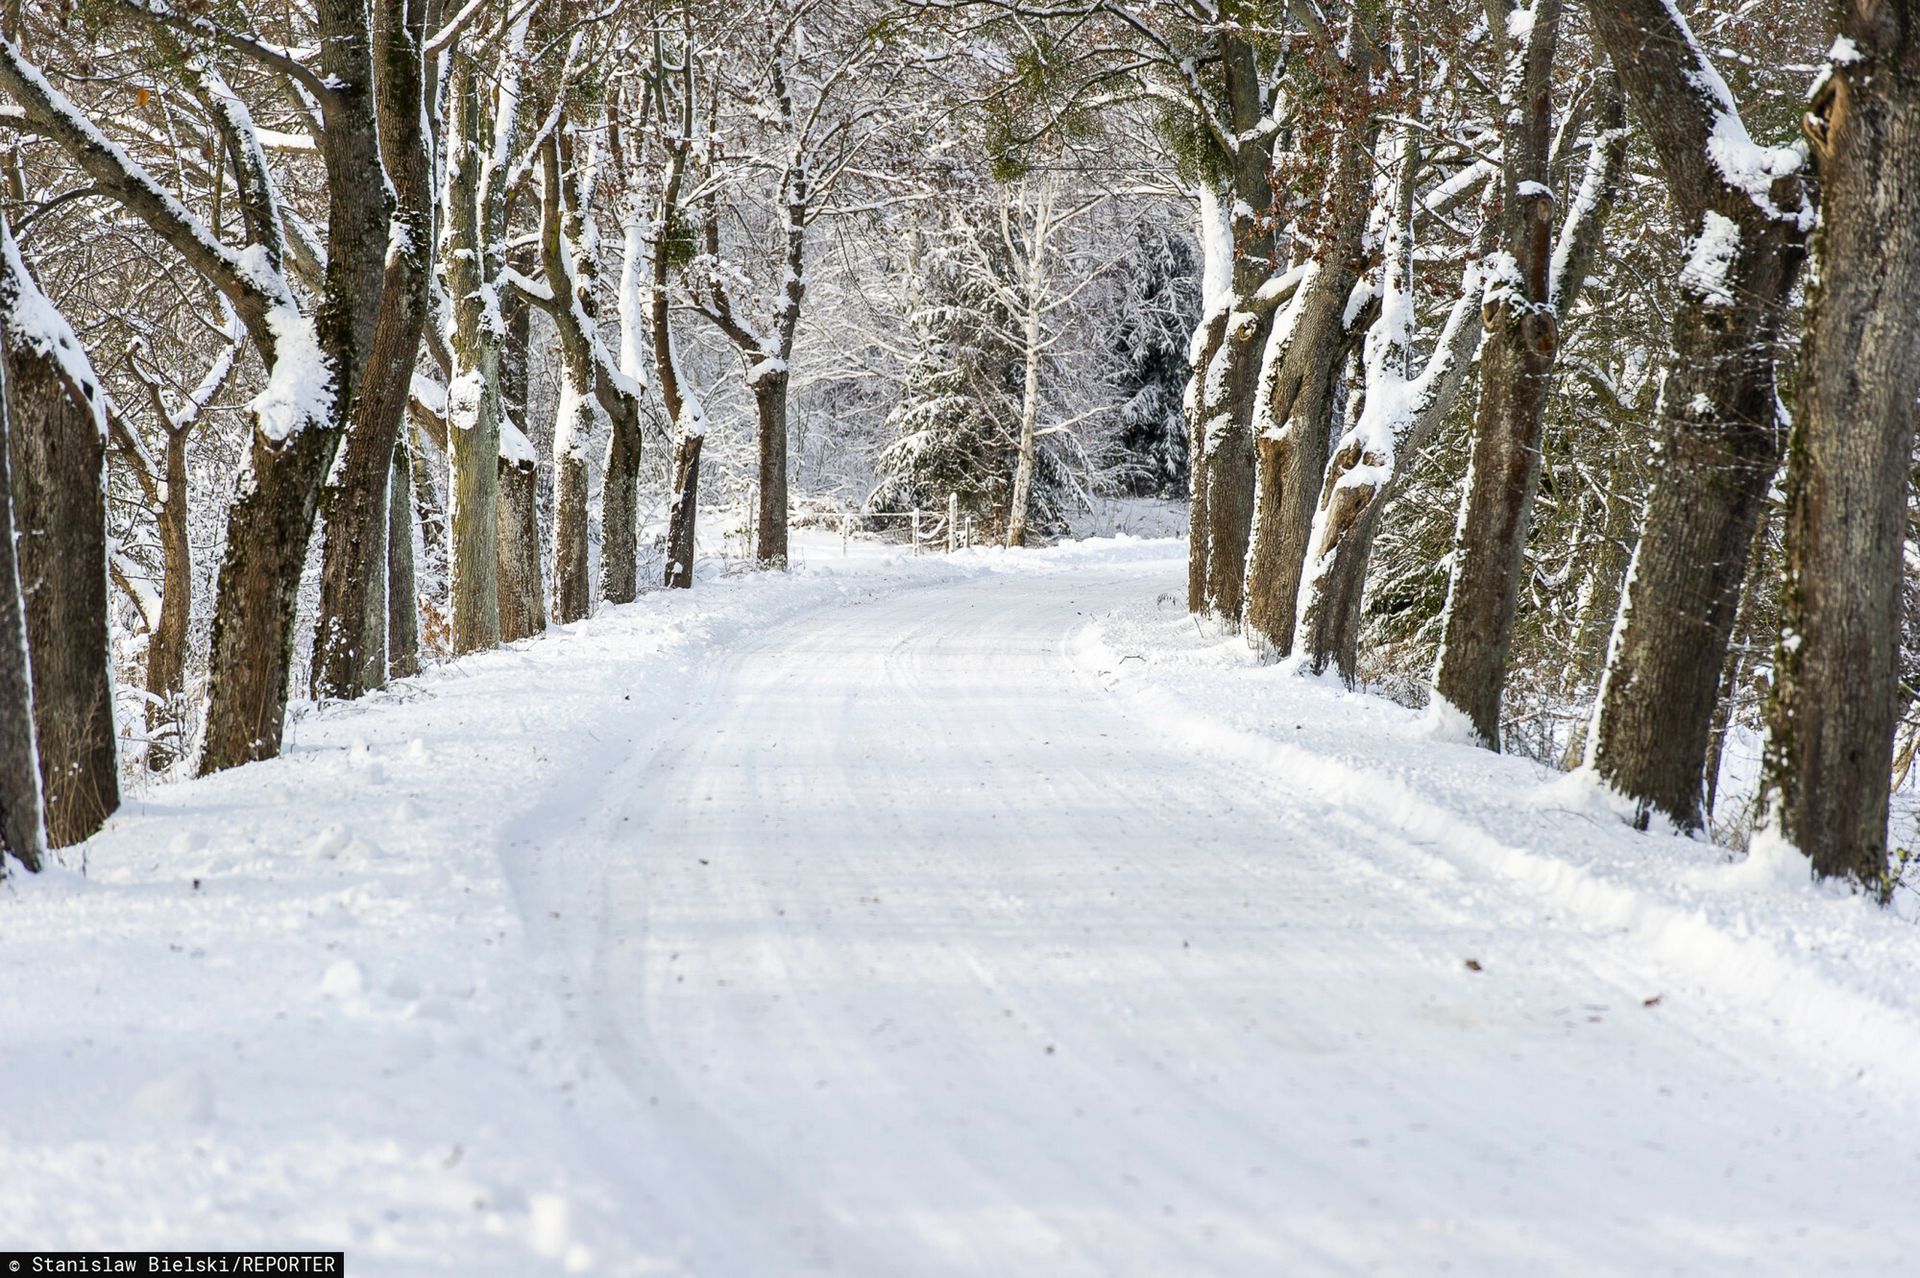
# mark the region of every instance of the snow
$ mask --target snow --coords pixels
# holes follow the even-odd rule
[[[1794,221],[1803,231],[1811,228],[1815,215],[1812,205],[1803,199],[1798,209],[1784,210],[1772,204],[1772,185],[1779,178],[1801,171],[1806,153],[1798,146],[1772,148],[1753,142],[1729,87],[1699,42],[1675,0],[1662,0],[1672,24],[1685,40],[1694,65],[1687,77],[1714,119],[1707,147],[1708,157],[1728,184],[1743,192],[1763,213],[1774,218]]]
[[[1585,781],[1429,736],[1417,712],[1265,665],[1185,612],[1183,543],[1130,538],[917,558],[800,529],[793,573],[706,580],[294,720],[283,758],[147,792],[54,870],[0,887],[1,1164],[0,1245],[345,1247],[354,1274],[1268,1275],[1277,1273],[1896,1274],[1920,1244],[1908,1197],[1920,1164],[1920,932],[1859,900],[1816,890],[1775,852],[1736,866],[1706,844],[1633,833]]]
[[[107,433],[105,396],[83,346],[67,320],[40,289],[27,268],[9,226],[0,221],[0,253],[4,253],[5,277],[16,283],[13,297],[5,298],[5,290],[0,288],[0,301],[5,301],[4,323],[9,340],[50,357],[59,367],[62,379],[87,405],[103,438]]]
[[[1231,304],[1232,283],[1233,235],[1222,201],[1223,192],[1203,181],[1199,187],[1198,237],[1202,248],[1202,309],[1206,314]]]
[[[268,440],[280,444],[308,426],[328,423],[334,404],[334,379],[332,363],[321,347],[314,321],[291,304],[275,306],[265,317],[274,342],[265,386],[248,404],[258,428]]]
[[[440,397],[449,426],[459,430],[473,430],[479,426],[483,398],[486,394],[485,378],[479,370],[466,371],[452,379]],[[413,390],[417,393],[426,379],[416,375],[412,384]]]
[[[1708,210],[1704,215],[1701,230],[1691,243],[1688,258],[1680,273],[1679,282],[1682,288],[1695,294],[1709,307],[1730,308],[1734,300],[1728,273],[1738,255],[1740,244],[1740,229],[1736,223],[1716,211]]]
[[[534,469],[538,464],[538,454],[528,436],[502,410],[499,414],[498,427],[498,455],[500,459],[523,469]]]

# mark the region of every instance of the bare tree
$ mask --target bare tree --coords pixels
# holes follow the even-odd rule
[[[1775,367],[1782,330],[1813,215],[1799,175],[1799,154],[1752,143],[1733,96],[1676,8],[1662,0],[1611,0],[1589,5],[1596,38],[1607,50],[1654,149],[1679,219],[1693,230],[1658,410],[1661,438],[1654,481],[1620,607],[1587,754],[1601,778],[1640,804],[1643,825],[1655,810],[1684,829],[1698,828],[1712,718],[1746,564],[1780,458],[1782,430]]]
[[[648,88],[653,97],[652,111],[658,117],[664,158],[653,222],[655,230],[649,250],[652,279],[648,304],[656,380],[675,438],[669,493],[669,519],[664,585],[673,588],[691,588],[694,578],[700,458],[706,430],[705,410],[681,367],[670,321],[670,289],[675,257],[691,250],[692,221],[686,204],[688,171],[696,144],[696,62],[690,12],[683,5],[678,61],[670,58],[663,29],[654,29]],[[638,161],[629,167],[630,182],[645,181],[646,167]]]
[[[5,314],[0,314],[0,704],[11,709],[0,716],[0,877],[4,877],[9,854],[32,873],[39,870],[47,848],[40,768],[34,729],[33,683],[26,614],[20,590],[10,457],[12,384],[5,352],[12,341]],[[11,232],[0,225],[7,246],[12,246]]]
[[[1897,708],[1903,525],[1920,381],[1920,4],[1913,0],[1838,0],[1830,6],[1838,29],[1828,71],[1804,120],[1823,196],[1797,418],[1788,457],[1786,559],[1765,780],[1774,825],[1809,857],[1816,876],[1846,878],[1884,896],[1891,888],[1887,878],[1888,776]]]
[[[122,414],[109,405],[108,420],[111,436],[154,516],[161,553],[161,589],[157,608],[147,617],[146,686],[147,768],[157,772],[168,770],[185,749],[184,685],[192,601],[193,565],[189,530],[191,496],[187,463],[187,443],[206,410],[231,377],[247,334],[230,305],[220,298],[226,340],[185,402],[176,407],[168,402],[167,390],[143,345],[127,351],[127,369],[144,388],[161,435],[162,457],[156,460]],[[143,597],[129,587],[128,594],[140,605]]]
[[[524,10],[493,59],[484,65],[479,49],[456,52],[448,76],[448,113],[440,259],[451,307],[446,340],[452,356],[446,403],[451,470],[451,600],[453,649],[457,654],[483,650],[531,632],[531,609],[540,605],[537,535],[533,540],[535,588],[529,602],[524,550],[525,516],[531,508],[533,456],[530,445],[503,411],[500,365],[504,331],[499,294],[504,283],[509,181],[521,107],[520,78],[528,19]]]
[[[18,571],[31,663],[33,711],[48,840],[55,847],[80,842],[96,830],[120,803],[107,611],[107,539],[105,501],[106,398],[75,333],[32,279],[6,224],[0,221],[0,358],[6,361],[15,529],[18,533]]]
[[[322,596],[311,668],[311,693],[316,697],[352,697],[384,683],[390,662],[404,668],[413,656],[392,650],[390,591],[403,585],[409,596],[404,613],[412,616],[411,585],[389,580],[390,561],[411,552],[411,529],[394,529],[394,513],[408,508],[391,500],[389,487],[412,378],[430,308],[434,199],[429,66],[438,67],[439,55],[427,51],[429,0],[382,0],[372,6],[371,65],[380,159],[393,199],[391,228],[378,291],[379,307],[368,337],[343,455],[322,498],[326,530],[321,573]]]
[[[1486,261],[1487,286],[1482,302],[1481,386],[1469,468],[1455,545],[1440,651],[1433,678],[1434,695],[1466,716],[1485,745],[1498,749],[1501,701],[1531,508],[1540,472],[1542,431],[1549,380],[1559,345],[1559,322],[1553,303],[1554,199],[1551,188],[1550,156],[1555,118],[1552,81],[1562,10],[1561,0],[1534,0],[1526,8],[1507,0],[1488,0],[1488,25],[1504,63],[1498,102],[1501,143],[1501,248]]]
[[[726,78],[746,120],[764,120],[764,143],[734,156],[710,156],[725,185],[754,187],[762,174],[774,187],[764,197],[777,208],[778,282],[761,288],[753,299],[741,295],[750,278],[739,260],[723,252],[720,197],[707,198],[704,254],[694,263],[694,303],[739,349],[757,412],[758,501],[755,556],[764,567],[785,567],[788,551],[788,407],[795,339],[806,295],[808,235],[838,185],[895,112],[890,99],[901,89],[896,69],[880,60],[882,26],[857,9],[847,13],[831,0],[765,0],[758,24],[741,23],[734,38],[751,46],[726,60],[751,71]]]
[[[209,707],[201,771],[214,771],[277,753],[283,726],[298,586],[323,481],[350,416],[354,378],[373,328],[388,240],[388,187],[373,123],[371,40],[368,8],[342,0],[319,0],[313,10],[317,39],[313,65],[261,40],[161,5],[128,1],[123,11],[145,21],[183,69],[187,85],[213,124],[219,153],[231,168],[246,244],[236,249],[172,195],[45,78],[12,41],[0,41],[0,83],[20,106],[16,124],[57,142],[103,194],[125,206],[228,299],[268,367],[267,387],[251,402],[253,433],[246,472],[230,510],[209,665]],[[248,58],[295,83],[319,134],[314,143],[326,166],[329,211],[324,253],[292,235],[250,111],[198,44]],[[315,269],[319,294],[310,311],[300,304],[290,277],[290,249],[321,260]]]

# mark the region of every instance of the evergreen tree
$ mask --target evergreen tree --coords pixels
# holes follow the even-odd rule
[[[1199,322],[1200,304],[1197,255],[1189,238],[1169,228],[1159,227],[1136,231],[1134,266],[1127,278],[1121,318],[1112,340],[1118,440],[1124,455],[1122,482],[1133,494],[1170,496],[1184,493],[1188,483],[1188,445],[1182,399],[1190,372],[1187,349],[1189,336]]]

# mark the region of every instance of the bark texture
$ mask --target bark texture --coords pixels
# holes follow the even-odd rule
[[[9,232],[0,226],[0,358],[5,360],[18,573],[31,665],[32,705],[48,841],[60,848],[90,836],[120,804],[108,624],[108,580],[104,469],[106,436],[103,394],[84,366],[85,357],[70,329],[33,314],[52,310],[27,273]]]
[[[1824,201],[1797,416],[1789,457],[1782,623],[1765,777],[1773,824],[1809,857],[1816,876],[1844,878],[1886,894],[1889,766],[1897,713],[1900,575],[1907,483],[1920,385],[1920,1],[1849,0],[1832,6],[1839,32],[1856,56],[1838,60],[1805,119]]]
[[[483,181],[489,120],[481,105],[480,73],[471,57],[456,58],[449,91],[451,116],[447,147],[446,209],[440,256],[452,302],[452,329],[449,342],[453,359],[447,404],[450,469],[450,590],[452,650],[456,656],[497,647],[502,636],[500,565],[502,400],[500,386],[501,334],[486,309],[501,273],[506,218],[505,193],[496,181]]]
[[[1329,111],[1335,116],[1315,258],[1290,305],[1275,318],[1266,341],[1252,415],[1256,461],[1253,522],[1245,567],[1244,621],[1249,638],[1272,655],[1283,657],[1292,652],[1303,572],[1334,429],[1337,384],[1355,335],[1366,330],[1372,316],[1350,316],[1349,304],[1364,265],[1364,243],[1372,188],[1373,103],[1370,82],[1376,67],[1377,34],[1357,15],[1361,31],[1346,50],[1329,50],[1320,57]]]
[[[25,611],[20,590],[13,512],[8,401],[12,396],[5,358],[0,358],[0,705],[8,709],[0,715],[0,877],[4,877],[9,855],[30,871],[39,871],[46,848],[38,754],[35,740],[31,674]]]
[[[1189,353],[1191,372],[1184,398],[1184,409],[1188,428],[1189,458],[1195,460],[1189,467],[1190,498],[1187,596],[1189,611],[1197,613],[1205,611],[1208,527],[1209,523],[1205,466],[1198,463],[1205,451],[1207,411],[1205,396],[1207,373],[1224,340],[1229,314],[1224,305],[1207,314],[1194,336]]]
[[[388,525],[387,622],[388,673],[396,679],[419,674],[419,609],[413,543],[413,493],[410,450],[404,439],[396,441],[388,487]]]
[[[1190,553],[1204,553],[1204,607],[1232,630],[1239,627],[1244,609],[1246,565],[1254,512],[1255,466],[1252,415],[1259,366],[1272,310],[1252,308],[1254,296],[1273,273],[1275,244],[1266,216],[1273,199],[1269,179],[1273,136],[1261,126],[1271,104],[1255,50],[1244,39],[1224,31],[1217,39],[1226,109],[1225,126],[1213,129],[1213,141],[1226,162],[1231,203],[1228,224],[1233,253],[1231,284],[1232,309],[1222,342],[1206,372],[1204,448],[1193,456],[1193,465],[1206,473],[1194,483],[1204,487],[1206,535]]]
[[[524,436],[519,436],[512,456],[503,453],[498,460],[496,538],[499,631],[501,642],[514,642],[540,633],[546,627],[545,598],[538,516],[537,465]]]
[[[427,0],[383,0],[373,5],[373,70],[378,121],[378,152],[394,194],[392,251],[386,252],[380,282],[370,295],[378,303],[367,337],[341,462],[323,498],[326,531],[321,567],[321,601],[316,625],[309,691],[314,698],[354,698],[385,683],[389,661],[389,528],[393,512],[389,486],[396,446],[405,422],[411,380],[428,314],[433,223],[430,137],[424,125],[424,46]],[[373,119],[355,123],[371,133]]]
[[[790,375],[783,364],[766,369],[753,384],[757,415],[758,507],[756,514],[756,559],[763,568],[784,569],[788,562],[788,395]]]
[[[1548,160],[1553,126],[1552,73],[1561,9],[1560,0],[1535,0],[1525,37],[1510,42],[1502,88],[1502,253],[1489,263],[1489,282],[1482,306],[1481,388],[1434,685],[1435,694],[1467,716],[1484,745],[1498,750],[1501,702],[1530,514],[1542,463],[1541,436],[1549,379],[1558,348],[1558,324],[1550,293],[1555,218]]]
[[[673,466],[670,495],[671,502],[664,583],[669,588],[689,588],[693,585],[696,553],[694,512],[697,507],[699,467],[703,436],[696,434],[683,434],[677,443]]]
[[[637,595],[638,558],[637,553],[638,486],[637,479],[643,446],[637,397],[622,396],[619,413],[612,420],[602,486],[601,513],[601,596],[609,603],[630,603]]]
[[[1675,9],[1661,0],[1613,0],[1591,6],[1595,35],[1606,48],[1654,149],[1678,213],[1696,232],[1682,286],[1658,412],[1661,441],[1641,530],[1616,624],[1588,753],[1600,777],[1638,803],[1643,827],[1656,811],[1681,829],[1697,829],[1703,821],[1703,777],[1714,711],[1748,556],[1782,452],[1775,369],[1786,307],[1801,265],[1809,216],[1799,177],[1787,165],[1767,190],[1732,180],[1710,156],[1714,140],[1739,124],[1735,103],[1708,87],[1719,83]]]

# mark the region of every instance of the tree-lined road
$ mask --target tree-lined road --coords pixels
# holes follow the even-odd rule
[[[1177,564],[975,579],[810,613],[719,660],[678,730],[575,836],[618,840],[593,958],[603,1045],[658,1123],[657,1142],[634,1153],[691,1268],[703,1274],[993,1275],[1395,1273],[1897,1272],[1916,1159],[1914,1133],[1871,1121],[1862,1098],[1795,1086],[1792,1053],[1695,1007],[1682,1015],[1640,1006],[1660,977],[1627,948],[1551,922],[1515,931],[1484,903],[1510,886],[1442,871],[1355,811],[1292,800],[1280,779],[1191,755],[1142,723],[1071,665],[1065,646],[1089,615],[1156,588]]]

